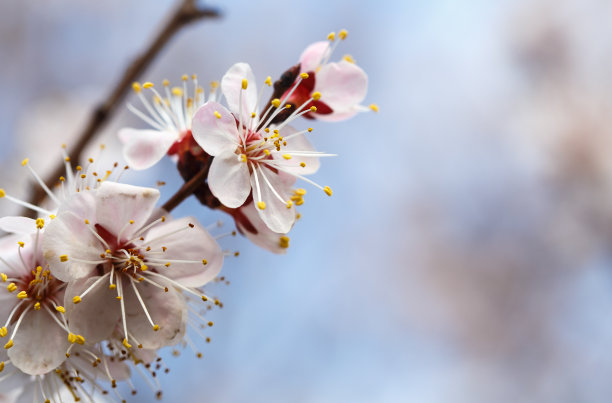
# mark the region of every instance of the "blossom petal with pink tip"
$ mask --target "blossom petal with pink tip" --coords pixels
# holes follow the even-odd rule
[[[192,122],[192,134],[197,143],[210,155],[215,156],[227,150],[233,150],[240,144],[239,135],[234,117],[227,109],[217,102],[208,102],[201,106],[194,115]]]
[[[250,192],[251,188],[249,180],[250,176],[247,163],[242,161],[240,156],[231,151],[227,151],[214,157],[210,169],[208,177],[208,183],[211,191],[226,207],[235,208],[240,206],[244,203]]]
[[[283,243],[281,239],[287,235],[273,232],[268,227],[263,221],[259,215],[258,210],[252,202],[240,208],[240,212],[235,215],[237,229],[256,245],[269,251],[278,254],[284,254],[287,250],[287,244]]]
[[[170,267],[161,267],[156,269],[162,274],[184,286],[191,287],[200,287],[212,280],[219,274],[223,263],[223,252],[214,238],[193,218],[187,217],[176,220],[170,220],[155,226],[146,234],[144,244],[150,246],[152,250],[157,251],[165,248],[164,254],[159,259],[178,260],[188,260],[195,261],[195,263],[172,263]],[[206,259],[206,265],[201,261]]]
[[[53,370],[66,360],[66,352],[69,346],[66,331],[60,327],[47,311],[42,309],[38,311],[32,310],[26,313],[22,320],[17,333],[14,339],[14,346],[8,350],[8,355],[13,365],[29,375],[41,375]]]
[[[171,146],[177,139],[177,134],[169,131],[145,130],[141,130],[129,128],[123,128],[118,134],[121,140],[125,145],[123,149],[123,154],[124,158],[130,167],[137,170],[143,170],[151,167],[161,160],[168,151]]]
[[[156,189],[139,187],[130,185],[111,182],[104,182],[98,189],[95,196],[96,204],[96,214],[95,223],[103,227],[110,233],[117,236],[121,233],[122,240],[129,240],[138,229],[145,225],[153,211],[161,193]],[[133,224],[129,223],[133,220]]]
[[[290,190],[284,182],[280,179],[278,175],[265,166],[259,166],[262,168],[257,172],[261,194],[261,198],[265,203],[265,209],[257,209],[261,218],[271,231],[282,234],[289,232],[295,221],[296,216],[295,209],[292,205],[288,209],[286,201],[290,200],[289,194]],[[253,196],[254,200],[259,201],[256,189],[255,175],[251,175],[251,183],[253,187]],[[263,176],[263,174],[278,195],[285,201],[281,201],[273,192]]]
[[[307,47],[303,52],[299,59],[301,72],[315,72],[318,67],[325,56],[327,52],[329,52],[330,47],[329,41],[320,41],[312,44]]]
[[[250,66],[246,63],[236,63],[226,72],[221,81],[221,88],[230,109],[237,117],[240,109],[242,112],[242,123],[247,122],[252,112],[256,112],[255,109],[257,102],[258,94],[254,75]],[[247,88],[243,90],[242,87],[243,79],[247,79]],[[240,100],[242,100],[242,105],[240,108]]]
[[[366,74],[361,68],[354,64],[343,60],[337,63],[329,63],[322,67],[316,76],[315,91],[321,92],[321,100],[331,107],[335,111],[340,112],[360,103],[366,97],[368,80]]]

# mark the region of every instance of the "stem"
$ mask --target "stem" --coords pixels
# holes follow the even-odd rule
[[[202,185],[208,174],[209,168],[209,164],[206,164],[199,172],[188,181],[184,183],[182,187],[161,207],[169,213],[187,198],[194,193],[197,188]]]
[[[91,115],[85,127],[79,136],[74,146],[69,150],[68,155],[72,161],[79,161],[83,150],[103,125],[107,122],[128,93],[132,83],[146,70],[155,58],[175,34],[184,27],[195,21],[206,18],[216,18],[220,16],[217,10],[210,8],[201,8],[196,5],[196,0],[181,0],[179,5],[162,28],[153,39],[144,52],[129,65],[106,99],[97,106]],[[44,182],[49,186],[53,185],[63,173],[64,165],[62,160]],[[37,187],[32,190],[30,201],[34,204],[38,204],[46,197],[44,192],[41,188]]]

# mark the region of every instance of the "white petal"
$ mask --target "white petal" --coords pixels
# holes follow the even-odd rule
[[[280,131],[281,136],[286,139],[287,146],[283,147],[280,152],[274,152],[273,154],[274,158],[278,163],[280,165],[289,172],[301,175],[306,175],[314,173],[320,168],[320,162],[318,157],[307,157],[298,155],[294,155],[289,152],[288,154],[292,155],[290,160],[285,159],[283,155],[287,154],[283,149],[291,151],[302,151],[307,153],[316,151],[303,133],[289,138],[288,137],[297,131],[288,125]],[[299,164],[304,163],[304,168]]]
[[[49,314],[46,310],[42,309],[38,311],[30,310],[22,320],[14,340],[14,346],[8,350],[8,355],[13,365],[29,375],[37,375],[44,374],[54,369],[66,360],[66,352],[69,346],[66,331],[59,326]]]
[[[215,156],[227,150],[235,150],[240,143],[239,136],[234,116],[224,107],[220,104],[215,102],[208,102],[202,105],[194,115],[192,122],[192,134],[197,143],[210,155]],[[217,119],[216,112],[222,117]]]
[[[262,199],[265,203],[265,209],[261,209],[257,208],[259,215],[263,221],[271,231],[282,234],[289,232],[295,221],[296,215],[294,206],[287,208],[286,202],[291,199],[289,198],[290,189],[282,180],[278,175],[266,167],[262,166],[265,175],[278,194],[283,198],[285,202],[281,202],[274,194],[268,185],[258,171],[261,194]],[[258,202],[255,186],[255,181],[253,177],[251,180],[253,188],[253,199]]]
[[[335,112],[339,112],[349,110],[356,105],[362,102],[366,95],[368,82],[367,75],[361,68],[354,64],[343,60],[337,63],[329,63],[322,67],[316,75],[315,91],[321,92],[321,101],[330,106]]]
[[[301,65],[299,70],[302,72],[314,72],[320,64],[322,60],[325,55],[329,50],[329,41],[319,41],[321,42],[316,42],[310,45],[305,49],[300,57],[299,61]]]
[[[137,288],[154,323],[159,326],[159,330],[155,332],[147,319],[131,285],[124,278],[123,282],[124,296],[126,304],[126,318],[128,330],[145,349],[155,349],[175,344],[181,341],[185,332],[187,317],[187,307],[185,301],[170,284],[161,282],[161,285],[168,287],[168,293],[145,282],[137,284]],[[160,283],[159,279],[155,278],[156,283]]]
[[[146,234],[144,244],[150,246],[153,251],[158,251],[165,247],[167,251],[162,255],[156,255],[156,259],[181,260],[192,260],[196,263],[172,263],[170,267],[156,269],[161,273],[187,287],[201,287],[216,277],[220,271],[223,263],[223,254],[221,248],[212,236],[193,217],[186,217],[181,219],[167,221],[154,227]],[[183,231],[175,232],[183,228],[188,228]],[[206,258],[206,265],[201,261]],[[152,243],[149,241],[160,238]],[[194,224],[193,229],[188,225]],[[173,234],[168,236],[163,234]]]
[[[240,156],[236,155],[233,151],[227,151],[215,157],[212,161],[208,176],[208,182],[210,189],[214,196],[218,198],[225,207],[235,208],[241,206],[249,195],[251,188],[249,180],[249,170],[246,162],[241,161]]]
[[[277,254],[285,254],[288,249],[282,246],[281,239],[286,234],[281,234],[271,231],[261,218],[254,203],[252,202],[239,209],[242,214],[242,217],[236,217],[236,225],[240,232],[256,245],[267,250]]]
[[[242,99],[242,122],[245,123],[250,119],[250,113],[255,112],[258,94],[254,75],[250,66],[246,63],[236,63],[226,72],[221,81],[221,88],[230,110],[238,117],[239,111],[240,99]],[[242,86],[243,79],[247,79],[247,89],[243,91]]]
[[[107,279],[103,280],[93,289],[86,294],[78,304],[73,304],[73,297],[80,295],[96,281],[101,277],[96,276],[85,279],[75,281],[68,284],[64,299],[64,306],[66,310],[66,317],[70,325],[70,330],[74,333],[83,336],[88,344],[92,343],[96,343],[108,338],[112,333],[116,325],[120,320],[120,302],[116,299],[117,291],[109,289],[109,283]]]
[[[20,234],[31,234],[36,233],[37,229],[35,220],[30,218],[24,217],[2,217],[0,220],[0,230],[11,233]]]
[[[70,258],[76,258],[82,260],[94,261],[99,260],[99,254],[104,251],[104,247],[87,227],[83,220],[87,219],[94,223],[95,213],[95,200],[92,192],[82,192],[75,195],[60,208],[57,215],[46,227],[42,241],[43,256],[48,264],[53,275],[63,281],[69,281],[87,276],[95,269],[96,264],[79,262]],[[64,262],[59,258],[63,255],[68,255],[68,260]]]
[[[140,130],[129,128],[125,128],[119,131],[119,136],[124,144],[123,153],[124,158],[130,167],[136,170],[144,170],[154,165],[161,160],[168,151],[171,146],[177,139],[176,133],[168,131],[146,130]]]
[[[122,240],[129,240],[137,230],[144,226],[152,213],[159,198],[160,194],[158,190],[153,188],[148,188],[110,182],[104,182],[97,191],[96,196],[96,217],[95,222],[103,227],[112,234],[116,236],[121,232],[121,236]],[[129,224],[130,220],[135,223]]]

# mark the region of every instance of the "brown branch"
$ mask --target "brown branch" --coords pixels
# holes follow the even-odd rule
[[[169,213],[187,198],[193,194],[200,185],[201,187],[208,174],[209,169],[209,165],[207,163],[199,172],[188,181],[184,183],[182,187],[161,207]]]
[[[197,7],[196,0],[181,0],[180,4],[143,53],[130,64],[107,98],[96,107],[74,145],[68,152],[69,157],[74,161],[78,162],[84,149],[98,131],[109,119],[117,107],[126,96],[132,84],[149,66],[155,58],[175,34],[188,24],[204,18],[215,18],[220,16],[219,12],[213,9]],[[63,173],[64,165],[59,163],[45,181],[49,186],[53,185]],[[45,197],[45,193],[41,187],[33,188],[29,202],[39,204]]]

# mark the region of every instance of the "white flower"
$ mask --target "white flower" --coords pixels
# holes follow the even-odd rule
[[[43,243],[43,253],[53,275],[69,283],[66,293],[66,314],[72,330],[93,343],[109,338],[118,323],[122,325],[124,346],[130,348],[130,340],[140,347],[154,349],[179,342],[185,330],[186,304],[178,290],[207,298],[194,287],[200,287],[216,277],[222,266],[223,254],[215,240],[193,219],[168,220],[164,217],[153,220],[151,216],[159,196],[157,189],[144,188],[104,181],[96,191],[82,192],[61,206],[56,217],[48,226]]]
[[[4,348],[8,351],[8,356],[12,365],[25,373],[32,375],[44,374],[54,369],[64,361],[72,343],[85,341],[80,337],[70,332],[68,324],[63,316],[64,308],[62,307],[66,285],[51,275],[42,257],[41,246],[41,230],[44,225],[43,220],[22,219],[20,226],[13,217],[0,219],[0,226],[4,229],[12,226],[24,231],[28,229],[25,223],[30,220],[30,234],[11,235],[3,238],[0,242],[0,314],[0,337],[5,338]]]
[[[124,144],[124,158],[131,167],[137,170],[147,169],[157,163],[167,154],[181,154],[198,146],[193,141],[191,134],[191,123],[193,114],[205,101],[204,89],[198,85],[196,75],[192,76],[194,91],[193,97],[189,97],[187,83],[189,77],[185,74],[182,78],[183,86],[170,88],[167,80],[163,81],[164,94],[160,94],[154,87],[153,83],[147,82],[142,85],[134,83],[133,88],[145,108],[146,113],[128,104],[128,109],[150,125],[153,129],[141,129],[125,128],[119,131],[119,138]],[[212,83],[209,101],[216,100],[216,84]],[[152,91],[153,96],[152,103],[142,93],[143,89]]]
[[[236,208],[243,205],[251,192],[261,218],[273,232],[286,233],[291,229],[296,215],[291,197],[291,188],[297,178],[303,179],[331,195],[330,187],[323,187],[304,177],[317,171],[319,167],[319,157],[331,155],[315,151],[304,135],[312,130],[297,131],[287,124],[310,110],[298,107],[284,122],[277,126],[270,123],[279,113],[287,108],[283,101],[276,99],[272,101],[274,108],[268,108],[262,117],[258,116],[257,111],[262,94],[258,93],[251,67],[245,63],[237,63],[229,69],[222,79],[221,88],[230,110],[216,102],[207,102],[195,113],[192,125],[193,135],[198,144],[209,154],[214,156],[208,176],[208,184],[212,193],[227,207]],[[270,85],[272,80],[268,77],[266,84]]]
[[[306,48],[300,57],[300,72],[309,74],[292,93],[287,102],[297,105],[305,104],[309,107],[314,105],[317,110],[304,116],[327,121],[338,121],[347,119],[359,112],[369,110],[364,106],[360,105],[365,98],[367,91],[368,81],[366,73],[356,65],[353,59],[348,55],[338,62],[329,62],[331,56],[338,44],[335,33],[331,33],[328,37],[328,41],[315,42]],[[337,35],[342,41],[346,38],[347,32],[343,30]],[[313,94],[320,94],[320,99],[311,99]],[[369,108],[375,111],[379,108],[373,103]]]

